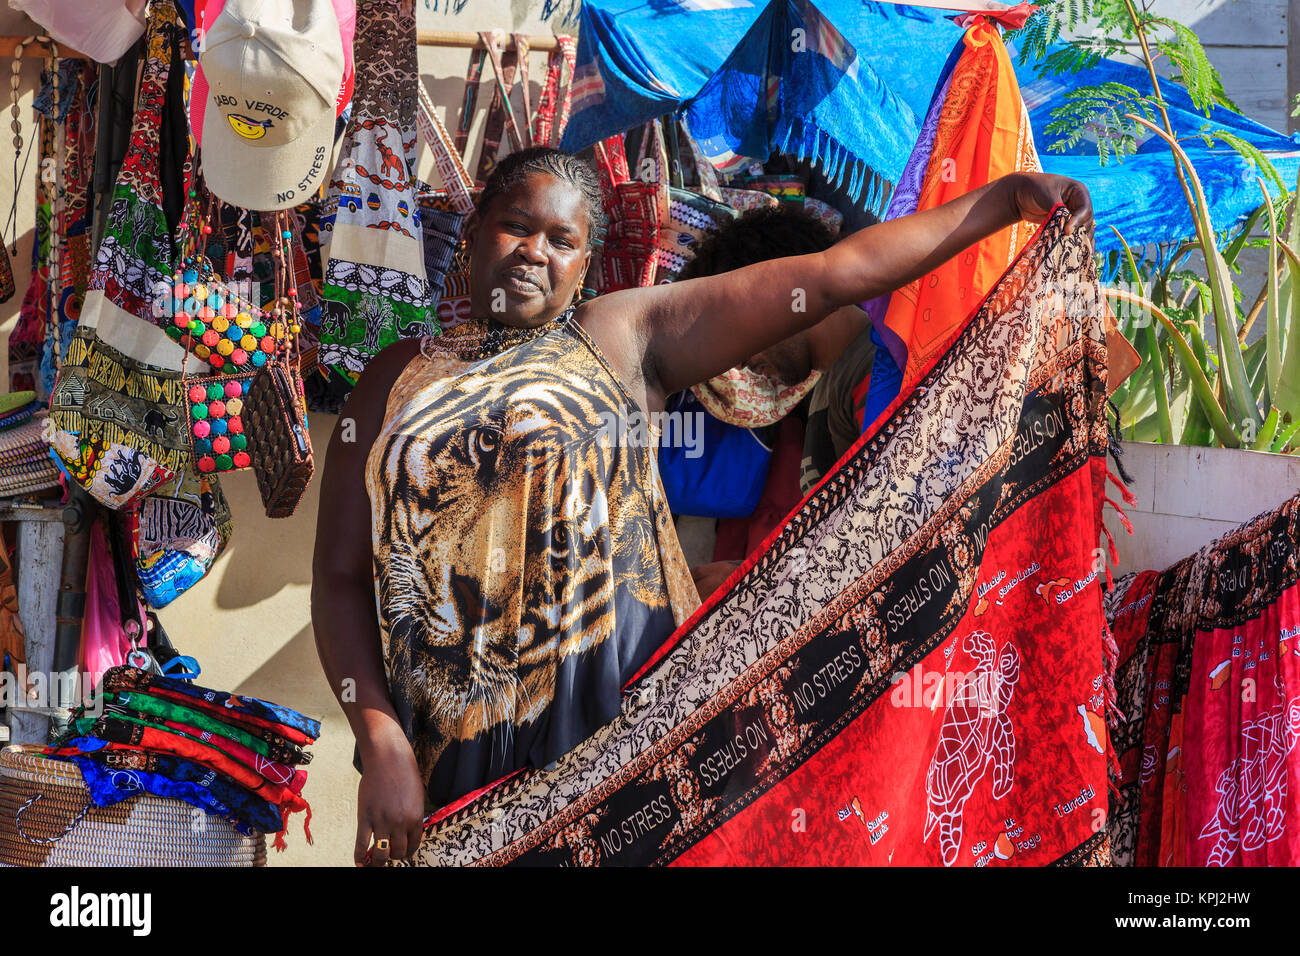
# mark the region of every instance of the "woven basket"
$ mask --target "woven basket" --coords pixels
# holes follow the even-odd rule
[[[35,746],[9,746],[0,751],[0,866],[221,866],[246,867],[266,865],[265,839],[260,833],[246,838],[227,822],[198,811],[183,801],[143,794],[103,808],[93,805],[75,763],[43,758]]]

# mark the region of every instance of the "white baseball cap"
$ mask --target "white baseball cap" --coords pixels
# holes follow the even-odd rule
[[[208,86],[201,133],[203,174],[208,188],[219,198],[235,206],[262,211],[290,208],[310,199],[329,178],[337,158],[335,137],[336,101],[344,79],[345,61],[338,18],[332,0],[226,0],[220,13],[207,28],[199,61]]]

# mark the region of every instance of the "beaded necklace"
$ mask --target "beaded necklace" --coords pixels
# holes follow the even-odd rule
[[[427,336],[422,340],[420,350],[428,358],[451,356],[464,361],[478,361],[495,356],[509,349],[533,340],[568,323],[576,310],[576,305],[568,308],[554,319],[533,328],[519,328],[505,325],[492,318],[473,318],[433,336]]]

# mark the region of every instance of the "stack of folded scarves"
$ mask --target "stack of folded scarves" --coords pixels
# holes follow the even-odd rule
[[[30,493],[59,485],[60,470],[50,457],[49,445],[43,436],[47,412],[37,403],[35,391],[24,391],[0,395],[0,497],[8,497]]]
[[[47,756],[76,762],[96,806],[105,806],[142,793],[179,799],[227,821],[248,836],[253,830],[276,834],[275,849],[285,849],[284,831],[290,814],[305,809],[304,831],[310,844],[311,808],[301,795],[311,754],[305,749],[319,736],[320,722],[284,707],[255,698],[208,689],[184,680],[154,675],[135,667],[121,666],[105,670],[96,699],[76,711],[63,738],[44,751]]]

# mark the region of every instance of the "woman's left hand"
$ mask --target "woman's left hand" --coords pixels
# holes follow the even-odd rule
[[[1067,234],[1092,222],[1093,216],[1089,191],[1082,183],[1064,176],[1044,173],[1019,173],[1005,177],[1011,192],[1011,200],[1020,219],[1029,221],[1042,222],[1057,203],[1064,204],[1072,214],[1065,230]]]

